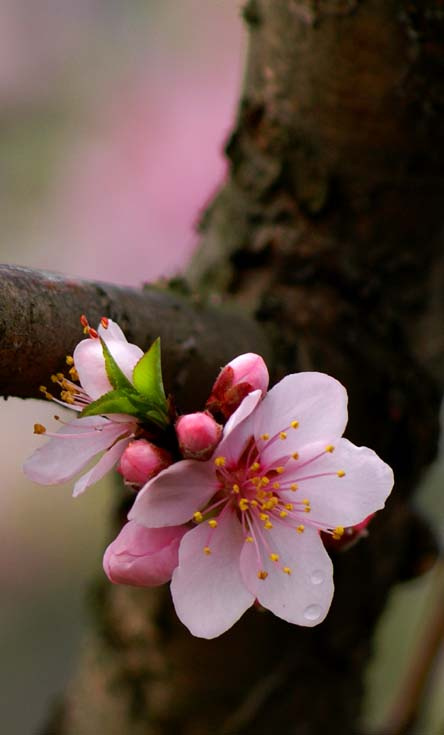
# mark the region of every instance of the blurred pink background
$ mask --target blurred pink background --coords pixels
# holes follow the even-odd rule
[[[25,0],[0,0],[0,197],[1,261],[136,286],[183,269],[196,242],[194,226],[200,212],[224,176],[223,144],[233,123],[243,67],[244,40],[238,0],[226,0],[210,3],[200,0],[118,3],[111,0],[42,0],[33,10]],[[2,469],[0,585],[3,600],[0,609],[0,689],[3,732],[8,735],[33,735],[42,726],[54,698],[71,675],[87,616],[84,593],[90,580],[100,569],[102,553],[108,537],[107,520],[112,487],[105,481],[74,502],[69,485],[62,488],[34,486],[21,475],[21,462],[44,439],[32,435],[33,422],[47,422],[55,411],[49,403],[10,399],[2,405],[3,440],[0,444]]]

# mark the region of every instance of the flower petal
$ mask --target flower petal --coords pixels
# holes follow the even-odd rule
[[[97,416],[76,419],[62,427],[54,437],[50,438],[44,446],[36,450],[24,464],[24,471],[26,475],[36,482],[46,485],[53,485],[65,482],[77,474],[99,452],[112,445],[115,440],[124,433],[126,428],[124,424],[116,424],[102,417]]]
[[[179,564],[172,575],[171,590],[177,615],[193,635],[208,639],[216,637],[229,629],[254,602],[254,595],[247,590],[242,581],[239,569],[239,557],[243,541],[242,529],[234,513],[230,511],[221,516],[218,527],[212,530],[205,524],[200,525],[185,535],[179,548]],[[211,549],[211,555],[204,554],[204,548],[209,545]]]
[[[89,338],[80,342],[76,347],[73,354],[74,361],[82,387],[93,400],[112,389],[111,384],[106,373],[104,357],[100,340]],[[135,366],[143,354],[142,350],[137,346],[126,341],[118,325],[114,324],[106,330],[100,325],[99,332],[106,343],[109,350],[122,371],[131,382],[132,373]],[[123,338],[123,340],[115,330],[118,329]]]
[[[337,526],[352,526],[358,524],[371,514],[382,508],[393,486],[393,470],[369,448],[356,446],[346,439],[340,439],[332,453],[326,453],[306,467],[294,473],[294,479],[299,486],[298,495],[310,500],[311,510],[306,519],[307,523],[313,521],[331,529]],[[323,476],[304,480],[300,478],[325,473],[333,473]],[[288,500],[295,499],[294,493],[288,493]],[[346,473],[342,476],[338,476],[337,471]]]
[[[76,482],[73,489],[73,497],[77,497],[84,492],[87,488],[100,480],[117,462],[131,439],[131,437],[127,436],[114,444],[111,448],[109,448],[94,466],[93,468],[79,478]]]
[[[136,586],[158,586],[170,580],[172,573],[178,562],[178,550],[181,539],[188,529],[185,525],[156,529],[148,529],[132,521],[125,525],[117,537],[108,547],[104,555],[103,564],[106,574],[113,583],[128,584]]]
[[[280,557],[278,562],[271,561],[266,552],[262,554],[261,569],[269,575],[264,580],[257,577],[258,567],[257,555],[254,543],[244,543],[240,564],[242,576],[246,585],[252,594],[256,596],[261,605],[288,622],[306,626],[318,625],[325,617],[329,609],[334,591],[332,563],[323,545],[318,532],[314,529],[308,527],[301,535],[287,523],[279,523],[270,531],[266,531],[270,549]],[[289,568],[290,573],[283,572],[283,567]]]
[[[216,480],[214,464],[211,460],[203,462],[195,460],[183,460],[172,465],[160,473],[146,484],[138,494],[134,504],[128,516],[128,520],[135,520],[140,524],[150,528],[175,525],[184,523],[191,519],[194,512],[203,507],[216,491]]]
[[[242,453],[245,443],[249,437],[253,435],[253,430],[254,410],[260,401],[263,393],[259,390],[252,392],[245,397],[240,405],[228,420],[224,428],[223,437],[215,452],[216,455],[225,456],[230,462],[235,462]]]
[[[284,430],[287,434],[285,449],[289,453],[295,451],[307,444],[325,439],[326,444],[342,436],[347,422],[347,394],[345,389],[337,380],[326,374],[315,372],[303,372],[290,375],[284,378],[270,390],[256,410],[254,416],[254,433],[257,440],[264,434],[274,437]],[[272,461],[274,453],[282,451],[281,442],[277,441],[262,453],[265,461]],[[295,429],[291,428],[291,421],[297,421],[299,426]]]

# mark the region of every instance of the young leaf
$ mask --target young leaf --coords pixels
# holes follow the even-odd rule
[[[104,340],[100,338],[103,354],[104,356],[106,372],[109,380],[114,389],[119,390],[123,390],[131,392],[134,392],[134,387],[122,371],[114,359]]]
[[[117,390],[113,390],[106,393],[86,406],[79,415],[81,417],[106,414],[121,413],[132,415],[139,415],[139,412],[132,402],[127,394]]]
[[[166,414],[167,410],[166,398],[163,385],[161,366],[160,338],[157,338],[146,353],[140,359],[134,368],[132,377],[134,385],[138,392],[160,407]]]

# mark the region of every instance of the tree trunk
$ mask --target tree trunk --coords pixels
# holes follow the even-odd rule
[[[441,257],[444,146],[444,11],[441,0],[250,0],[244,11],[251,37],[247,72],[237,127],[226,149],[231,163],[230,177],[202,221],[202,245],[189,274],[193,289],[231,300],[247,309],[264,326],[274,347],[275,377],[301,369],[329,371],[347,386],[350,397],[349,437],[357,443],[369,445],[394,467],[397,484],[388,508],[372,523],[370,538],[335,559],[336,594],[330,615],[320,627],[308,630],[287,624],[269,614],[251,609],[234,628],[216,641],[193,639],[175,617],[167,588],[147,590],[112,587],[106,581],[96,584],[95,631],[85,645],[83,664],[49,733],[53,735],[209,735],[242,735],[356,733],[364,668],[368,658],[372,631],[393,583],[421,571],[434,545],[424,525],[409,509],[409,500],[422,469],[434,456],[437,438],[439,390],[430,373],[430,359],[418,350],[418,325],[441,318],[442,299],[427,300],[430,277]],[[438,351],[432,364],[437,375],[442,364]]]

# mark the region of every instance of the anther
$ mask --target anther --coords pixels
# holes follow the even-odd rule
[[[211,554],[211,550],[209,546],[205,546],[203,550],[206,555],[210,555]]]
[[[196,511],[193,515],[193,518],[196,523],[200,523],[203,519],[203,516],[201,512],[200,511]]]
[[[268,477],[266,476],[265,476],[261,478],[261,484],[265,486],[268,485],[270,481]]]
[[[292,483],[290,486],[290,490],[294,492],[297,491],[298,487],[297,483]]]
[[[262,434],[260,438],[265,441],[266,441],[270,438],[268,433],[263,433],[265,434]]]
[[[102,317],[101,320],[101,324],[104,329],[108,329],[109,323],[109,319],[106,317]]]
[[[297,452],[293,452],[295,453],[291,453],[293,454],[291,455],[294,460],[298,460],[299,458],[299,453]]]
[[[295,420],[290,423],[292,424],[290,424],[293,429],[297,429],[299,425],[299,422],[296,420]]]
[[[291,568],[287,566],[283,567],[283,572],[287,574],[287,575],[291,575]]]
[[[251,465],[250,470],[254,472],[255,472],[260,469],[260,464],[257,462],[255,462]]]
[[[292,511],[293,509],[293,505],[292,503],[288,503],[284,506],[287,510]]]
[[[73,367],[75,366],[71,367],[69,371],[69,375],[71,376],[72,380],[77,381],[79,380],[79,376],[77,371],[75,367]]]
[[[286,432],[282,431],[281,433],[280,431],[279,437],[281,440],[285,440],[287,437],[287,436]]]
[[[268,519],[264,524],[264,528],[268,530],[269,530],[274,527],[273,526],[273,525]]]
[[[66,363],[68,366],[72,366],[74,364],[74,360],[72,356],[68,355],[66,357]]]
[[[269,554],[269,556],[270,560],[274,562],[278,562],[279,560],[279,556],[277,553],[273,553],[273,552]]]
[[[325,451],[329,453],[332,453],[334,451],[335,447],[332,445],[328,445],[325,447]]]
[[[240,488],[238,484],[233,484],[232,489],[233,493],[238,494],[240,492]]]
[[[344,470],[341,470],[337,471],[337,476],[341,478],[345,476],[345,474],[346,474]]]
[[[241,511],[247,511],[249,507],[249,500],[246,498],[241,498],[238,504],[239,507]]]
[[[208,525],[212,528],[216,528],[218,524],[217,520],[213,519],[211,519],[208,521]]]
[[[259,516],[261,521],[267,521],[269,517],[268,514],[264,513],[260,513],[260,515]]]
[[[338,540],[344,535],[344,527],[341,527],[339,526],[335,528],[333,534],[332,533],[333,539]]]
[[[272,486],[274,488],[272,489],[278,490],[280,487],[280,483],[278,482],[274,482]]]
[[[283,473],[285,468],[283,466],[279,466],[276,468],[276,472],[279,474],[282,474]]]
[[[88,336],[94,339],[97,339],[98,337],[98,332],[93,328],[89,327],[88,332]]]
[[[35,424],[34,425],[34,433],[37,434],[43,434],[46,432],[46,428],[44,425],[37,423]]]
[[[257,573],[258,580],[259,579],[264,580],[268,577],[268,573],[267,572],[263,570],[259,570]]]
[[[252,536],[247,536],[245,539],[245,541],[249,543],[253,543],[254,540]]]
[[[225,466],[226,462],[226,458],[223,456],[219,456],[215,458],[214,463],[217,467],[221,467]]]
[[[301,524],[297,526],[296,531],[299,533],[303,533],[305,529],[305,526],[302,524]]]
[[[283,518],[287,517],[288,516],[288,512],[286,510],[282,510],[281,512],[280,510],[280,517]]]

